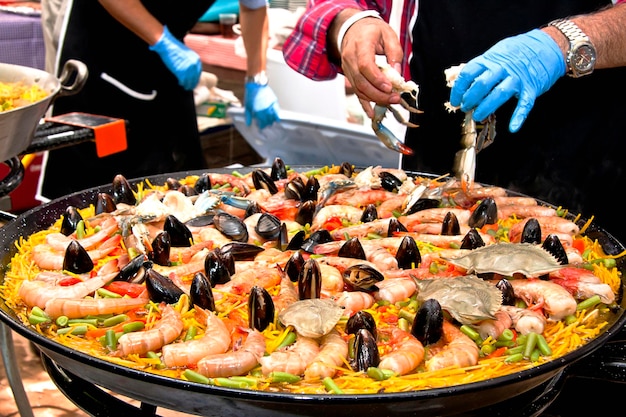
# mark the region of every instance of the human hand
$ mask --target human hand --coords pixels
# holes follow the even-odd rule
[[[451,106],[460,106],[462,111],[466,112],[474,109],[474,120],[483,121],[513,96],[519,100],[510,121],[509,129],[512,133],[518,131],[532,108],[537,97],[547,91],[566,71],[564,56],[556,43],[546,32],[536,29],[529,32],[501,40],[483,54],[470,60],[462,69],[451,90],[450,101]]]
[[[259,84],[251,81],[245,83],[244,100],[244,105],[246,124],[250,126],[253,118],[257,120],[259,129],[263,129],[280,120],[279,115],[279,107],[277,97],[271,88],[266,84]]]
[[[148,49],[156,52],[160,57],[166,66],[176,77],[180,85],[187,90],[193,90],[197,85],[201,74],[202,68],[201,60],[197,53],[193,51],[171,34],[165,25],[163,33],[158,41]]]

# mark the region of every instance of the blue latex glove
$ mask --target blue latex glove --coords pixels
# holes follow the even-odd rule
[[[461,110],[465,112],[474,109],[474,120],[479,121],[484,120],[504,103],[512,97],[516,97],[518,101],[509,125],[510,132],[517,132],[525,120],[537,97],[547,91],[557,80],[565,74],[566,68],[564,57],[556,42],[548,34],[538,29],[501,40],[483,54],[469,61],[462,69],[451,90],[450,105],[461,106]]]
[[[160,57],[166,66],[176,77],[180,85],[187,90],[192,90],[197,86],[202,70],[202,64],[200,58],[197,53],[190,49],[170,33],[165,25],[163,33],[159,40],[153,45],[148,48],[156,52]]]
[[[280,120],[279,115],[279,107],[277,97],[271,88],[266,84],[259,84],[252,82],[245,82],[244,104],[246,124],[250,127],[252,119],[256,119],[260,130]]]

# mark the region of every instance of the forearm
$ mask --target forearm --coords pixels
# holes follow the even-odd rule
[[[266,55],[268,46],[269,34],[269,26],[266,7],[262,7],[258,9],[252,9],[240,4],[240,13],[241,33],[247,57],[246,75],[251,76],[257,74],[266,69]]]
[[[619,67],[617,66],[626,66],[626,3],[620,3],[620,4],[604,9],[596,13],[571,17],[571,20],[577,24],[588,36],[596,49],[597,55],[595,69]],[[560,31],[553,27],[546,27],[542,29],[557,42],[565,57],[569,48],[569,43]]]
[[[139,0],[99,0],[100,4],[106,9],[109,14],[147,43],[149,45],[154,45],[159,39],[163,33],[163,25],[151,14],[147,10]]]

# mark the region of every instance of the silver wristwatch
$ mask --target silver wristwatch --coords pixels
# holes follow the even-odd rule
[[[563,33],[563,34],[569,41],[570,45],[566,56],[567,72],[568,76],[576,78],[593,73],[596,60],[596,50],[588,36],[572,21],[565,19],[559,19],[549,23],[549,26],[553,26]]]

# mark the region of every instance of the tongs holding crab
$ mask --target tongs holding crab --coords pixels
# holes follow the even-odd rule
[[[413,155],[413,150],[407,146],[386,127],[382,123],[386,115],[387,111],[390,111],[398,122],[409,127],[416,127],[418,126],[404,119],[403,115],[396,109],[391,106],[386,106],[375,104],[374,109],[374,116],[372,119],[372,129],[381,142],[390,149],[405,155]],[[393,91],[400,93],[401,97],[400,105],[404,108],[413,113],[422,113],[417,107],[417,97],[419,90],[418,85],[412,81],[407,81],[395,70],[387,63],[379,63],[379,67],[392,84]]]

